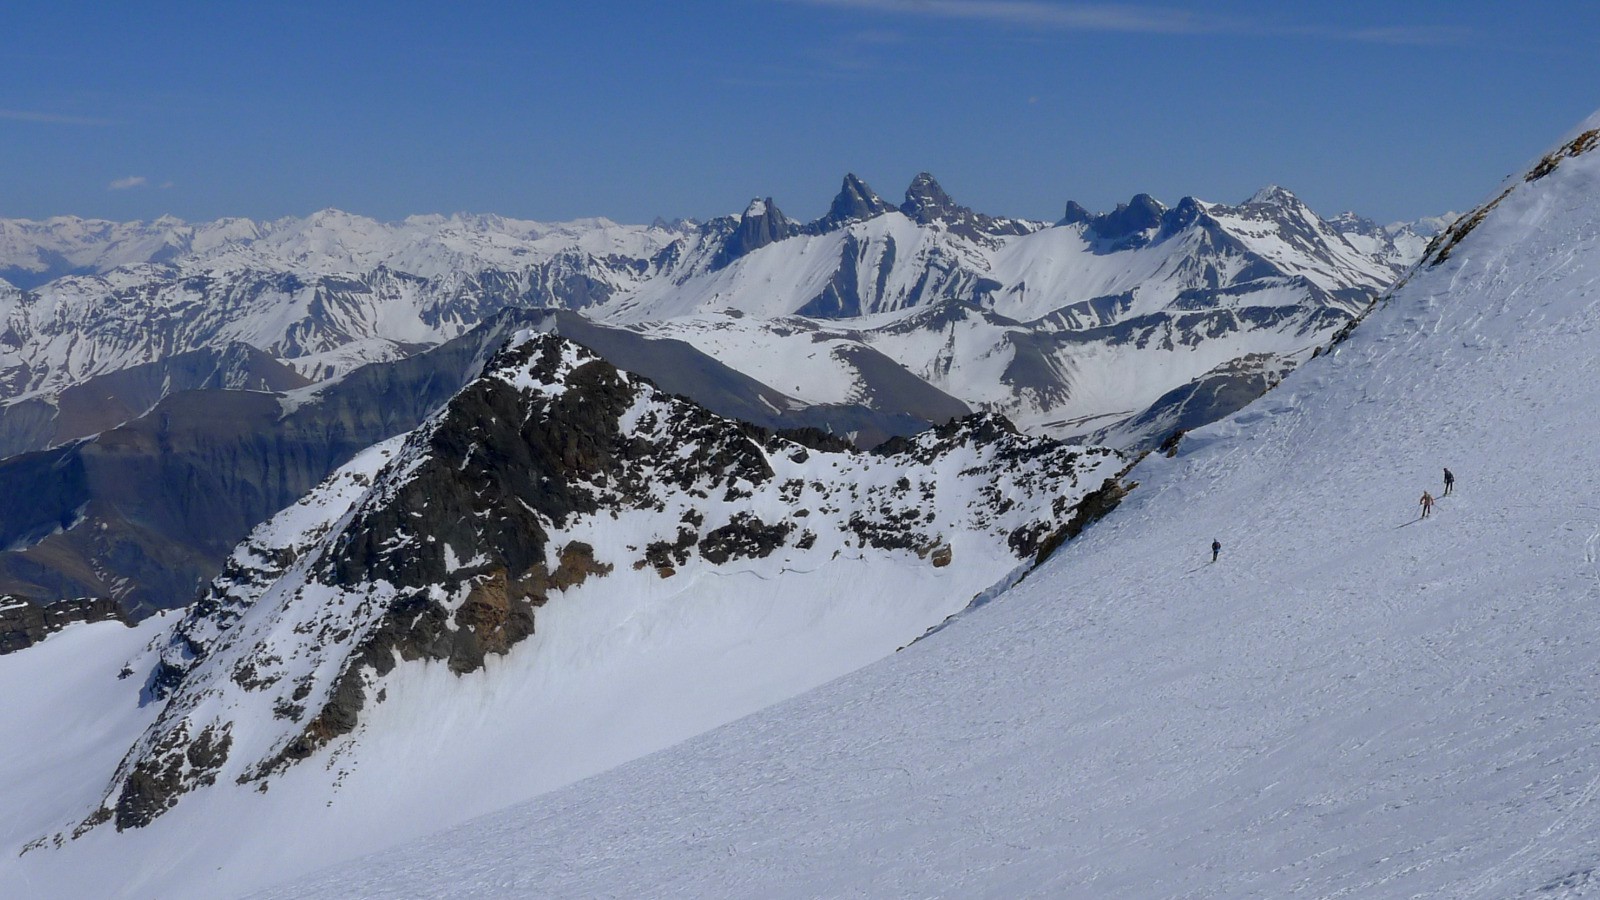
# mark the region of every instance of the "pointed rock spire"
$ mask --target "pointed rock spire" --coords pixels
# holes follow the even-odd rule
[[[815,224],[815,230],[819,232],[829,231],[850,223],[871,219],[890,211],[895,208],[877,194],[853,172],[845,176],[840,190],[832,202],[829,212]]]
[[[915,176],[905,193],[905,200],[901,207],[903,213],[920,224],[927,224],[935,220],[958,220],[972,215],[972,211],[956,204],[942,188],[930,173],[922,172]]]
[[[1066,205],[1064,215],[1057,225],[1068,225],[1088,223],[1092,221],[1095,216],[1075,200],[1069,200]]]
[[[929,173],[921,172],[915,177],[906,191],[906,198],[899,210],[918,224],[927,225],[935,221],[942,222],[950,232],[975,240],[988,242],[999,236],[1026,234],[1034,228],[1030,224],[1015,219],[998,219],[972,210],[955,202]]]
[[[1172,233],[1187,227],[1199,220],[1205,212],[1204,206],[1195,198],[1191,196],[1186,196],[1174,207],[1166,212],[1162,217],[1161,222],[1163,230],[1168,233]]]
[[[722,268],[737,259],[755,250],[797,234],[800,229],[781,212],[772,199],[754,198],[742,215],[738,226],[728,237],[713,262],[713,269]]]

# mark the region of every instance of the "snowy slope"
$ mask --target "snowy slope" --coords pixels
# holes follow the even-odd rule
[[[900,379],[1006,416],[1028,431],[1076,440],[1118,424],[1115,447],[1157,443],[1180,423],[1145,414],[1171,392],[1199,387],[1208,377],[1245,368],[1247,360],[1262,358],[1261,367],[1275,371],[1291,370],[1361,309],[1360,303],[1323,296],[1308,302],[1309,285],[1281,280],[1275,284],[1256,283],[1250,290],[1217,292],[1200,304],[1185,303],[1142,315],[1129,313],[1130,296],[1080,304],[1041,320],[1024,324],[959,301],[918,309],[904,316],[881,315],[827,322],[792,316],[771,318],[705,313],[634,326],[643,334],[683,340],[725,364],[811,404],[852,400],[872,403],[876,380],[863,364],[867,358],[895,368]],[[1234,405],[1182,427],[1209,422],[1259,395],[1265,385],[1257,385]],[[908,390],[885,392],[898,401]],[[1224,378],[1237,389],[1241,380]]]
[[[41,896],[225,896],[400,841],[569,783],[752,712],[889,654],[1030,566],[1040,546],[1074,519],[1076,503],[1124,467],[1118,454],[1025,437],[994,417],[974,416],[875,454],[806,447],[715,417],[603,362],[559,337],[522,332],[443,410],[414,432],[373,448],[251,535],[203,597],[125,665],[129,677],[86,686],[107,709],[144,708],[120,717],[101,743],[121,743],[122,756],[74,768],[61,802],[36,801],[23,818],[37,842],[19,858],[0,856],[0,881],[28,880]],[[45,765],[53,747],[20,748],[12,772]],[[97,797],[83,803],[84,782],[97,784]]]
[[[1148,456],[1129,500],[1017,588],[903,652],[800,698],[605,775],[269,896],[815,896],[819,895],[1541,897],[1594,895],[1600,882],[1600,512],[1592,411],[1600,406],[1600,159],[1600,115],[1577,137],[1439,239],[1426,265],[1332,352],[1308,363],[1244,413],[1190,435],[1175,457]],[[1416,499],[1450,465],[1461,481],[1432,518],[1417,522]],[[1213,536],[1225,545],[1215,566],[1204,555]]]
[[[1328,224],[1340,233],[1349,244],[1368,257],[1407,266],[1421,259],[1428,244],[1434,236],[1445,230],[1461,216],[1456,212],[1448,212],[1442,215],[1426,217],[1411,221],[1397,221],[1384,226],[1352,212],[1344,212],[1328,220]]]
[[[799,234],[759,248],[722,268],[688,264],[608,301],[596,314],[606,320],[624,322],[657,321],[699,312],[729,309],[760,317],[800,314],[832,318],[899,310],[942,296],[970,296],[987,266],[987,244],[950,232],[940,224],[920,225],[898,211],[887,211],[874,218],[821,234]]]

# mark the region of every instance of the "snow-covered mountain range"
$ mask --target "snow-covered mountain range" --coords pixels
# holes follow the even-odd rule
[[[542,225],[487,217],[419,217],[388,225],[335,212],[271,223],[5,223],[0,262],[21,287],[0,285],[5,392],[0,443],[25,452],[0,460],[0,613],[47,594],[134,624],[44,622],[0,659],[0,719],[35,737],[0,748],[0,880],[46,896],[234,896],[457,824],[466,828],[294,890],[329,895],[509,890],[535,894],[967,892],[1180,889],[1196,877],[1210,894],[1298,891],[1305,860],[1321,858],[1319,804],[1272,757],[1286,747],[1305,770],[1348,762],[1394,727],[1394,715],[1346,722],[1365,739],[1330,764],[1316,719],[1391,695],[1369,672],[1420,692],[1456,682],[1395,652],[1441,641],[1486,684],[1555,632],[1541,592],[1519,599],[1526,635],[1412,600],[1419,583],[1498,598],[1521,562],[1557,582],[1556,561],[1493,543],[1496,527],[1426,547],[1473,571],[1461,582],[1413,577],[1424,529],[1361,531],[1393,498],[1382,468],[1392,453],[1490,454],[1514,427],[1527,458],[1577,459],[1580,442],[1543,427],[1536,396],[1589,397],[1585,365],[1533,367],[1534,350],[1570,354],[1589,326],[1596,157],[1587,131],[1461,220],[1382,227],[1349,214],[1326,221],[1276,186],[1234,205],[1140,197],[1100,215],[1071,203],[1056,224],[990,216],[959,205],[925,174],[893,205],[851,175],[822,219],[795,223],[767,198],[711,223]],[[1401,764],[1402,783],[1445,808],[1525,782],[1541,760],[1536,741],[1493,761],[1513,774],[1450,794],[1458,769]],[[1543,694],[1514,691],[1515,708],[1442,703],[1420,748],[1449,757],[1467,723],[1540,713]],[[1364,808],[1356,857],[1427,828],[1437,815],[1376,818]],[[1384,860],[1306,884],[1418,882]],[[1473,486],[1509,504],[1514,483],[1478,469]],[[1499,839],[1454,832],[1439,840],[1494,853]],[[1189,564],[1214,536],[1225,541],[1224,564]],[[1527,724],[1538,738],[1571,749],[1580,736]],[[1204,882],[1219,853],[1246,876]],[[1327,658],[1372,661],[1349,675]],[[1229,766],[1236,745],[1255,766]]]
[[[924,173],[895,207],[850,175],[824,217],[804,224],[789,220],[769,198],[711,222],[624,226],[599,219],[549,225],[485,216],[420,216],[389,224],[330,210],[300,220],[115,223],[70,219],[0,221],[0,273],[27,290],[0,283],[0,399],[43,398],[100,375],[195,351],[248,344],[315,382],[456,338],[505,306],[562,308],[717,349],[721,361],[805,403],[864,402],[888,414],[905,413],[881,380],[919,381],[974,407],[1004,412],[1027,427],[1062,436],[1084,436],[1140,414],[1171,392],[1236,371],[1245,357],[1272,359],[1251,372],[1290,366],[1403,272],[1420,250],[1419,225],[1384,228],[1349,214],[1325,222],[1283,188],[1267,188],[1237,207],[1185,199],[1170,210],[1145,195],[1100,216],[1072,203],[1056,225],[988,216],[959,205]],[[1192,410],[1161,425],[1189,426],[1230,409]],[[1160,440],[1152,425],[1124,441]]]
[[[398,850],[263,894],[268,897],[603,896],[657,895],[798,897],[856,895],[1581,898],[1600,889],[1600,740],[1600,516],[1591,414],[1600,404],[1600,294],[1600,114],[1440,236],[1420,269],[1341,340],[1242,413],[1188,435],[1171,455],[1151,454],[1127,476],[1140,484],[1125,502],[1016,588],[901,653],[818,690],[641,761]],[[1418,518],[1418,494],[1439,489],[1444,465],[1459,478],[1429,518]],[[1222,540],[1220,560],[1208,562],[1211,538]]]

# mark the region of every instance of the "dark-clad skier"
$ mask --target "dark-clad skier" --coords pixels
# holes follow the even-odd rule
[[[1455,481],[1455,477],[1449,468],[1445,466],[1444,471],[1444,487],[1443,496],[1449,496],[1452,492]]]
[[[1211,546],[1212,554],[1212,562],[1216,563],[1222,545],[1219,540],[1214,539]]]

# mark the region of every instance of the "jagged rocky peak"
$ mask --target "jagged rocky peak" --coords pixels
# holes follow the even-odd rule
[[[900,211],[909,218],[922,225],[940,222],[953,233],[979,241],[999,236],[1028,234],[1038,226],[1020,220],[992,217],[956,203],[929,172],[922,172],[915,176],[907,189]]]
[[[1275,220],[1297,231],[1332,229],[1337,234],[1337,227],[1326,223],[1299,197],[1287,189],[1275,184],[1269,184],[1256,192],[1237,208],[1237,214],[1257,220]]]
[[[900,211],[921,225],[937,220],[957,220],[973,211],[955,203],[929,172],[921,172],[915,176],[905,192],[905,199]]]
[[[924,585],[927,567],[968,566],[984,586],[1029,561],[1079,519],[1078,502],[1116,478],[1126,460],[1115,451],[1028,437],[992,413],[968,417],[872,455],[814,435],[794,439],[720,417],[616,368],[582,347],[555,335],[520,330],[489,361],[481,374],[420,428],[364,452],[301,501],[258,528],[170,634],[147,678],[152,697],[165,703],[154,722],[131,748],[77,833],[111,821],[119,829],[145,826],[197,788],[230,783],[262,788],[283,769],[323,753],[331,761],[377,737],[360,729],[372,704],[382,703],[400,668],[435,663],[458,675],[482,670],[488,657],[509,654],[533,634],[543,607],[604,594],[610,603],[660,595],[660,581],[677,577],[715,591],[721,575],[841,566],[847,584]],[[853,602],[895,602],[892,589],[879,598],[839,598]]]
[[[1206,213],[1206,205],[1192,196],[1185,196],[1173,207],[1163,214],[1161,226],[1163,231],[1168,234],[1174,233],[1195,223]]]
[[[799,233],[799,227],[785,216],[771,198],[754,198],[741,215],[737,226],[724,242],[713,263],[713,268],[721,268],[751,252]]]
[[[1330,227],[1341,234],[1350,235],[1354,234],[1377,238],[1388,232],[1372,219],[1360,215],[1352,211],[1345,211],[1326,220]]]
[[[1058,225],[1088,224],[1094,218],[1094,214],[1074,200],[1068,200],[1066,205],[1063,217],[1059,220]]]
[[[670,220],[662,216],[656,216],[648,226],[653,230],[659,230],[680,233],[689,233],[699,228],[702,223],[691,217],[675,217]]]
[[[1127,204],[1120,204],[1111,212],[1098,217],[1094,224],[1095,232],[1107,240],[1117,240],[1159,227],[1165,208],[1149,194],[1141,193],[1136,195]]]
[[[1172,213],[1184,208],[1184,203],[1170,211],[1149,194],[1139,193],[1126,203],[1120,203],[1109,213],[1093,214],[1076,201],[1069,201],[1060,225],[1082,224],[1092,235],[1117,247],[1131,246],[1148,240],[1149,233],[1158,228],[1172,230],[1177,222],[1171,221]],[[1184,200],[1198,211],[1198,205],[1189,197]],[[1189,221],[1193,221],[1188,210],[1183,215]]]
[[[1297,196],[1287,189],[1279,185],[1270,184],[1263,187],[1257,191],[1241,205],[1245,206],[1256,205],[1268,205],[1284,207],[1304,206],[1303,202]]]
[[[817,231],[827,231],[853,222],[869,220],[893,210],[894,206],[878,195],[853,172],[845,176],[840,190],[833,200],[828,213],[817,224]]]

